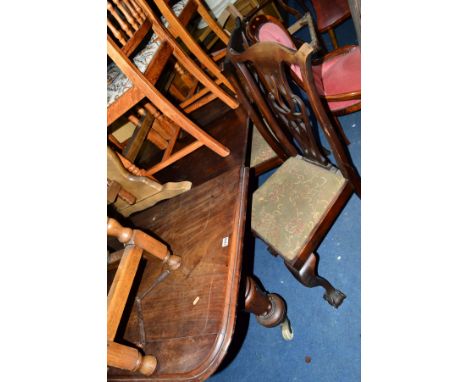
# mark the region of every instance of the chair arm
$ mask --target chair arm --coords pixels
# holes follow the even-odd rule
[[[341,94],[325,95],[321,97],[325,98],[327,101],[332,102],[342,101],[353,100],[360,100],[361,98],[361,91],[352,91],[354,92],[340,93]]]
[[[330,59],[337,56],[349,53],[353,48],[357,47],[357,45],[345,45],[347,46],[340,47],[331,52],[328,53],[322,57],[313,60],[311,64],[316,65],[322,63],[322,62]]]

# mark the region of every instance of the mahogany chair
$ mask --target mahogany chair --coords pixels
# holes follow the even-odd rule
[[[351,17],[351,9],[350,11],[348,0],[310,0],[314,8],[317,20],[317,27],[319,32],[322,33],[328,32],[334,49],[338,49],[338,44],[334,28],[346,20]]]
[[[348,45],[337,49],[321,57],[315,58],[311,61],[313,77],[318,92],[326,106],[326,110],[333,121],[337,126],[345,142],[350,144],[337,117],[361,110],[361,65],[360,46]],[[270,16],[260,15],[252,19],[248,24],[246,33],[251,43],[271,41],[279,43],[291,49],[297,49],[289,31],[276,19]],[[305,90],[302,75],[297,66],[292,66],[291,71],[299,86]],[[311,43],[314,49],[318,49],[318,41],[314,33]]]
[[[360,197],[360,177],[353,164],[346,146],[342,141],[339,133],[328,117],[314,81],[311,62],[314,49],[308,44],[304,44],[297,51],[273,42],[262,42],[246,48],[246,40],[240,21],[231,36],[226,60],[227,70],[235,71],[231,77],[242,106],[260,132],[284,162],[253,195],[251,228],[254,234],[267,243],[272,253],[281,256],[290,272],[306,287],[323,286],[326,291],[324,298],[336,308],[341,304],[345,295],[316,273],[317,257],[315,252],[331,226],[354,192]],[[300,88],[290,86],[289,81],[295,82],[289,70],[293,65],[303,79],[303,85],[310,103],[310,108],[316,117],[332,151],[336,164],[332,164],[322,150],[322,146],[311,128],[308,109],[298,93]]]
[[[139,230],[122,227],[115,219],[107,218],[107,235],[118,238],[125,246],[124,250],[109,254],[108,259],[112,262],[120,261],[107,297],[107,365],[139,373],[148,376],[153,374],[157,366],[157,358],[152,355],[143,355],[137,348],[117,343],[115,338],[121,319],[139,264],[144,252],[163,262],[169,271],[174,271],[180,267],[182,258],[171,254],[166,246],[162,243]]]
[[[270,143],[265,140],[263,136],[259,133],[258,129],[254,125],[252,132],[252,140],[250,158],[250,167],[254,169],[255,175],[259,175],[267,171],[280,165],[283,161],[272,148]],[[247,25],[257,25],[258,20],[267,20],[272,19],[284,30],[291,36],[291,42],[295,33],[304,27],[307,27],[310,34],[311,43],[314,47],[318,44],[318,40],[315,31],[313,22],[310,13],[307,12],[296,21],[296,22],[286,29],[279,20],[269,15],[261,16],[259,15],[253,18],[252,22],[247,22]],[[296,38],[293,43],[296,47],[299,42]]]
[[[208,76],[200,68],[179,46],[175,40],[166,30],[150,8],[144,3],[139,7],[134,0],[111,0],[108,4],[108,21],[107,54],[113,62],[108,66],[107,119],[108,127],[120,118],[128,117],[134,108],[144,115],[149,112],[155,118],[149,130],[153,132],[153,141],[166,133],[166,140],[161,143],[165,150],[163,162],[146,171],[143,175],[148,176],[204,145],[223,157],[229,155],[229,150],[191,121],[181,110],[187,113],[197,109],[216,98],[218,98],[234,109],[239,103],[224,91]],[[176,66],[183,67],[197,78],[205,87],[188,100],[177,106],[170,102],[155,85],[172,55],[177,61]],[[181,129],[192,136],[197,140],[175,153],[172,151]]]

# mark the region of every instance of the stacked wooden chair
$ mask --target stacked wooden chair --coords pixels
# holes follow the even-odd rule
[[[281,16],[272,0],[259,1],[255,0],[239,1],[233,3],[229,0],[214,0],[206,2],[211,11],[207,8],[202,0],[181,0],[171,7],[168,0],[152,0],[161,13],[163,22],[174,38],[178,39],[197,60],[201,66],[206,68],[209,74],[216,79],[216,83],[224,86],[232,91],[234,90],[228,79],[222,72],[219,64],[225,56],[225,48],[229,39],[228,33],[223,28],[233,30],[229,26],[229,18],[240,16],[248,18],[260,11],[266,6],[270,6],[275,14]],[[302,16],[293,9],[289,7],[281,0],[277,0],[282,7],[299,18]],[[196,20],[197,27],[192,28],[190,22]],[[203,26],[203,31],[199,33],[198,26]],[[213,46],[219,47],[213,51],[210,51]],[[218,20],[211,16],[213,11]],[[215,45],[219,40],[221,44]],[[225,11],[219,11],[225,7]]]
[[[206,146],[221,156],[228,156],[229,150],[205,132],[187,117],[187,114],[218,98],[232,108],[236,108],[238,104],[234,97],[222,89],[188,56],[162,24],[159,18],[146,3],[134,0],[108,0],[108,19],[107,54],[112,61],[108,67],[107,110],[108,135],[119,118],[132,120],[142,128],[134,131],[138,136],[132,149],[133,155],[138,152],[143,140],[148,138],[165,152],[161,163],[142,174],[147,176],[151,175],[202,146]],[[171,59],[175,59],[175,68],[182,72],[192,74],[202,87],[198,92],[178,105],[173,104],[158,88],[157,82],[167,67]],[[194,142],[176,152],[173,152],[178,136],[182,130],[195,138]]]
[[[113,262],[120,261],[107,297],[107,365],[140,373],[147,376],[153,374],[157,366],[157,358],[152,355],[144,355],[136,348],[116,342],[115,338],[130,291],[141,259],[144,253],[163,262],[169,271],[174,271],[180,267],[181,257],[171,254],[166,246],[162,243],[141,231],[122,227],[115,219],[107,218],[107,235],[116,238],[125,245],[125,249],[107,256]]]
[[[242,19],[248,19],[255,14],[260,13],[271,14],[280,19],[281,19],[281,15],[273,0],[268,0],[207,0],[207,5],[211,10],[219,25],[230,35],[235,26],[235,19],[238,17]],[[282,6],[286,4],[280,0],[279,3]],[[206,38],[203,34],[200,38]],[[208,31],[204,31],[206,34]]]
[[[240,21],[231,36],[227,56],[227,70],[232,71],[231,80],[235,86],[240,102],[263,137],[284,162],[253,195],[251,226],[253,233],[267,243],[271,252],[282,257],[288,269],[304,285],[309,287],[322,286],[326,291],[324,297],[333,307],[338,307],[346,296],[336,289],[325,279],[318,276],[316,271],[317,261],[316,251],[320,243],[349,198],[355,193],[360,197],[360,177],[353,164],[346,146],[342,141],[336,126],[331,123],[314,80],[312,69],[312,57],[315,50],[308,44],[303,44],[299,50],[288,48],[274,42],[260,42],[249,47]],[[336,164],[331,163],[327,156],[323,153],[322,146],[312,128],[308,108],[299,94],[300,86],[290,86],[291,81],[299,85],[297,78],[290,75],[290,67],[295,67],[302,80],[301,84],[307,95],[310,109],[317,119],[328,142]]]
[[[164,24],[173,37],[179,40],[186,48],[197,60],[201,67],[205,68],[212,77],[215,78],[217,85],[222,85],[232,91],[234,90],[229,81],[222,72],[218,64],[225,56],[225,49],[219,50],[210,54],[197,40],[197,36],[193,33],[189,27],[190,22],[195,18],[201,17],[203,23],[207,25],[207,28],[223,43],[224,49],[230,38],[211,15],[209,11],[201,0],[181,0],[171,7],[167,0],[152,0],[161,13]]]

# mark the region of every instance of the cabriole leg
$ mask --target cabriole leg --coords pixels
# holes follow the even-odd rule
[[[310,288],[320,286],[325,289],[325,293],[323,297],[329,304],[336,308],[338,308],[346,297],[344,293],[333,287],[329,281],[317,275],[316,270],[316,265],[317,259],[315,254],[311,254],[307,260],[301,268],[297,269],[285,261],[285,264],[293,275],[298,280],[304,285]]]

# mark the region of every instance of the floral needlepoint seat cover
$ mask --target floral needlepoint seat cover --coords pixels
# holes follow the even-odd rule
[[[256,234],[266,242],[279,254],[287,260],[291,261],[298,255],[305,244],[310,234],[332,206],[346,184],[346,180],[336,168],[326,169],[304,159],[300,156],[288,158],[281,167],[258,189],[254,193],[252,211],[252,228]]]

